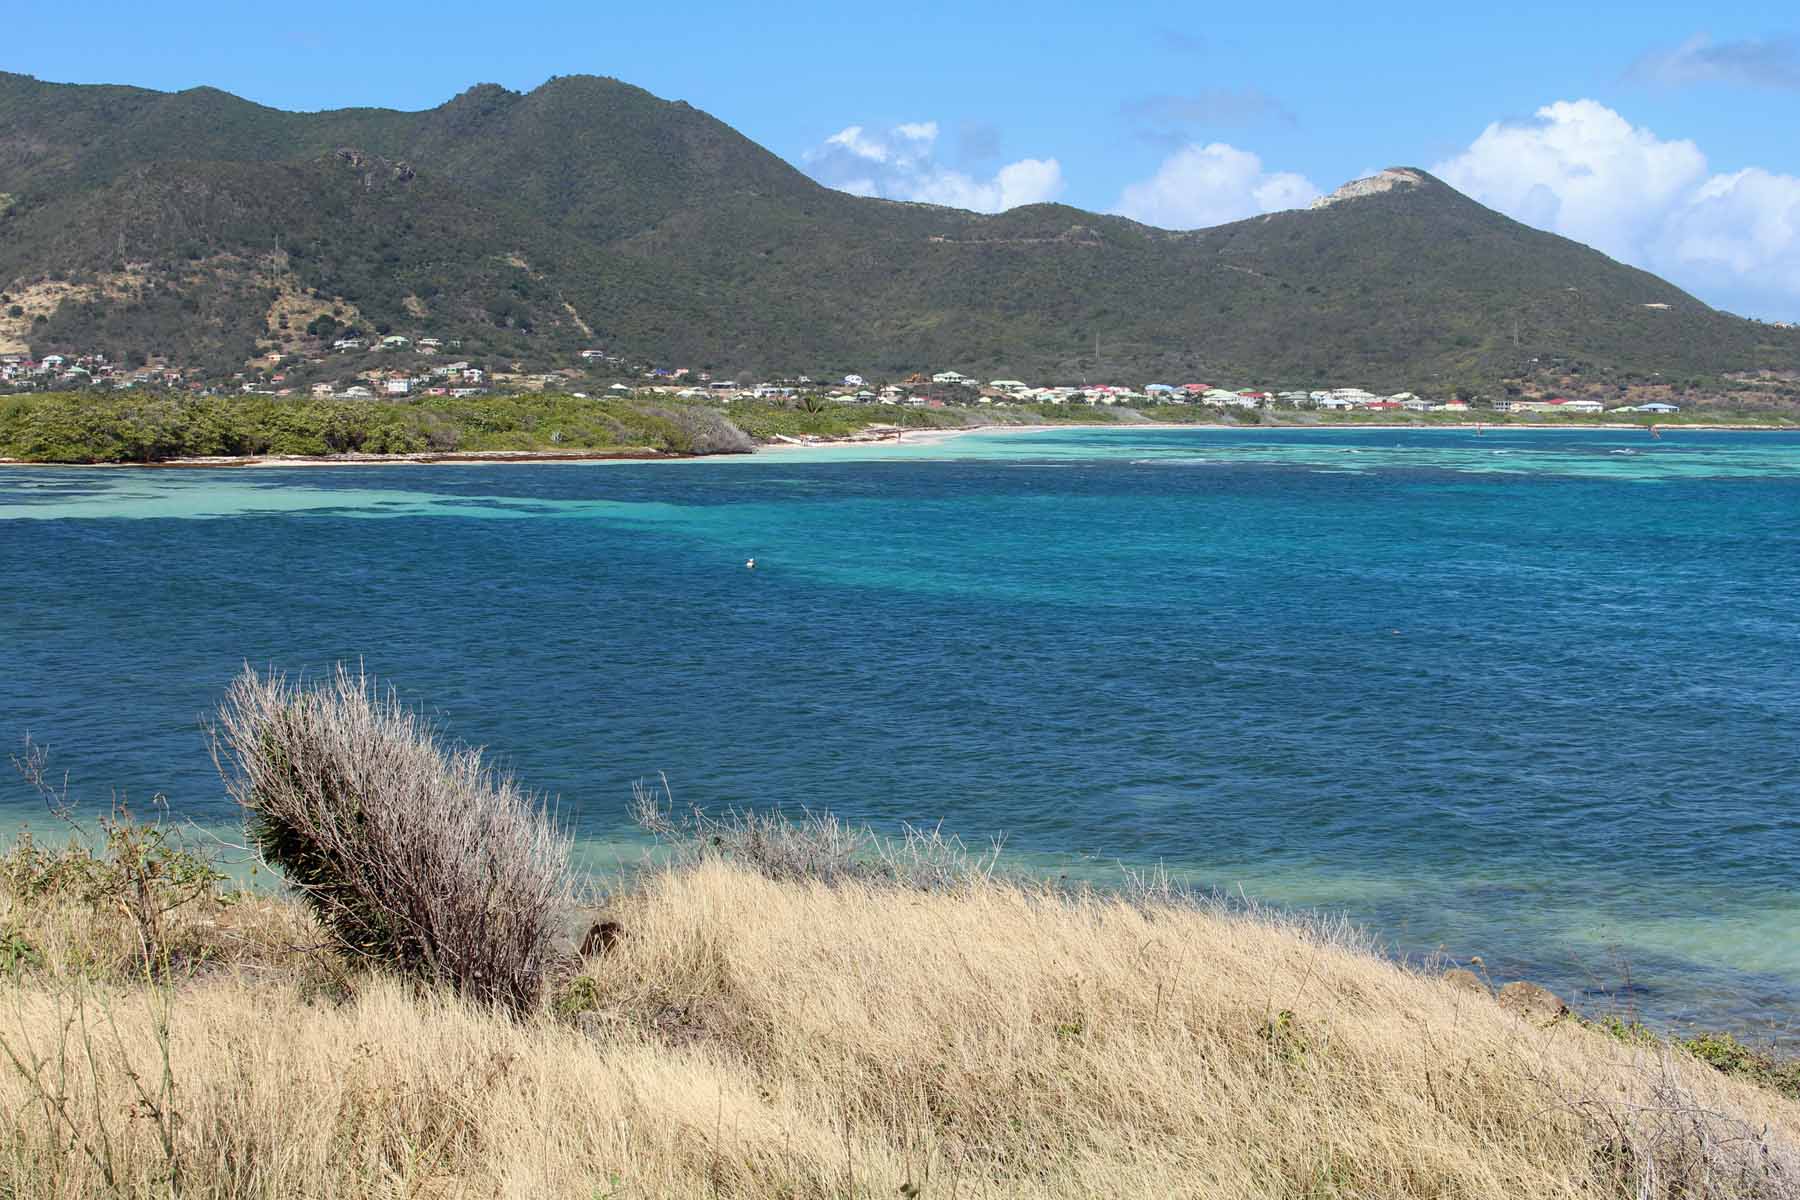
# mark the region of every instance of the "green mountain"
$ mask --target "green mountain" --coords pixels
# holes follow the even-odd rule
[[[1398,169],[1347,188],[1325,205],[1182,234],[1052,204],[992,215],[855,197],[824,188],[710,116],[611,79],[566,76],[524,95],[483,84],[430,111],[280,112],[208,88],[170,94],[126,87],[61,85],[0,73],[0,347],[153,356],[226,370],[271,349],[318,354],[318,315],[366,330],[462,339],[464,352],[539,365],[567,364],[578,347],[598,345],[636,360],[730,372],[895,375],[928,368],[1049,381],[1340,382],[1424,390],[1556,374],[1610,382],[1800,368],[1800,333],[1721,314],[1658,278],[1484,208],[1421,171]]]

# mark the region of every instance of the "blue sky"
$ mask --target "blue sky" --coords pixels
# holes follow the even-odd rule
[[[431,107],[477,81],[528,89],[559,73],[609,74],[707,110],[834,187],[990,209],[1048,198],[1182,228],[1303,204],[1346,180],[1390,164],[1432,168],[1482,201],[1664,275],[1723,308],[1772,319],[1800,319],[1800,14],[1774,2],[1709,7],[1646,2],[1627,6],[1394,4],[1359,10],[1305,0],[1281,5],[1143,4],[1120,9],[1044,0],[1030,7],[926,2],[909,6],[517,3],[119,4],[17,5],[0,48],[0,66],[57,81],[130,83],[169,90],[207,83],[280,108]]]

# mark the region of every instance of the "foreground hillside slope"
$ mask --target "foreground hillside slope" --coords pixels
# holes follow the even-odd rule
[[[363,109],[304,114],[274,111],[209,88],[169,94],[132,88],[51,84],[0,74],[0,342],[44,352],[107,349],[232,365],[270,348],[318,351],[303,329],[318,312],[402,332],[461,337],[467,350],[550,364],[594,342],[639,359],[729,371],[902,373],[933,366],[1040,379],[1208,378],[1449,388],[1556,371],[1615,381],[1800,368],[1800,334],[1723,315],[1657,278],[1484,209],[1421,171],[1386,172],[1400,185],[1326,206],[1179,234],[1057,205],[1033,205],[994,216],[848,196],[822,187],[712,117],[611,79],[565,76],[524,95],[484,84],[424,113]]]
[[[718,860],[650,874],[604,907],[622,930],[610,948],[561,978],[548,1012],[520,1021],[334,963],[302,908],[284,899],[203,897],[168,916],[163,982],[131,981],[138,942],[114,906],[84,904],[14,858],[0,891],[8,970],[0,979],[0,1099],[17,1117],[0,1171],[0,1195],[43,1197],[180,1194],[189,1197],[1153,1196],[1232,1197],[1792,1197],[1800,1195],[1800,1106],[1646,1038],[1617,1038],[1562,1018],[1546,1026],[1504,1010],[1486,993],[1390,965],[1334,931],[1178,906],[1063,895],[984,880],[936,892],[855,882],[781,881]]]

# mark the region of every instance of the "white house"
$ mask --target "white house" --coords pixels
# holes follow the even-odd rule
[[[412,384],[410,379],[401,378],[385,380],[383,387],[384,393],[391,396],[403,396],[410,393]]]
[[[1604,405],[1597,401],[1589,400],[1571,400],[1563,398],[1554,398],[1547,400],[1523,400],[1497,401],[1495,407],[1497,411],[1545,413],[1561,415],[1598,414],[1604,411]]]
[[[866,385],[866,381],[860,374],[848,374],[843,377],[842,383],[845,387],[862,387]]]
[[[955,371],[946,371],[932,375],[933,384],[952,385],[961,385],[970,381],[966,377]]]

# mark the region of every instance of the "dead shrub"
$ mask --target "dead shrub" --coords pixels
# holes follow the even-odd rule
[[[639,828],[655,837],[670,855],[670,865],[681,868],[716,860],[732,861],[774,881],[886,884],[926,891],[939,891],[968,886],[991,879],[1002,851],[999,842],[983,853],[972,852],[960,839],[941,830],[904,825],[898,837],[885,837],[865,825],[853,825],[828,812],[803,811],[797,820],[780,810],[730,809],[719,817],[697,807],[678,814],[665,778],[653,784],[641,780],[633,785],[633,817]]]
[[[226,694],[213,733],[213,754],[229,792],[241,807],[252,843],[300,894],[342,951],[404,975],[451,987],[464,996],[521,1014],[536,1003],[568,893],[569,838],[554,827],[541,801],[483,761],[481,749],[444,745],[431,725],[372,680],[339,666],[331,678],[311,686],[245,669]]]

